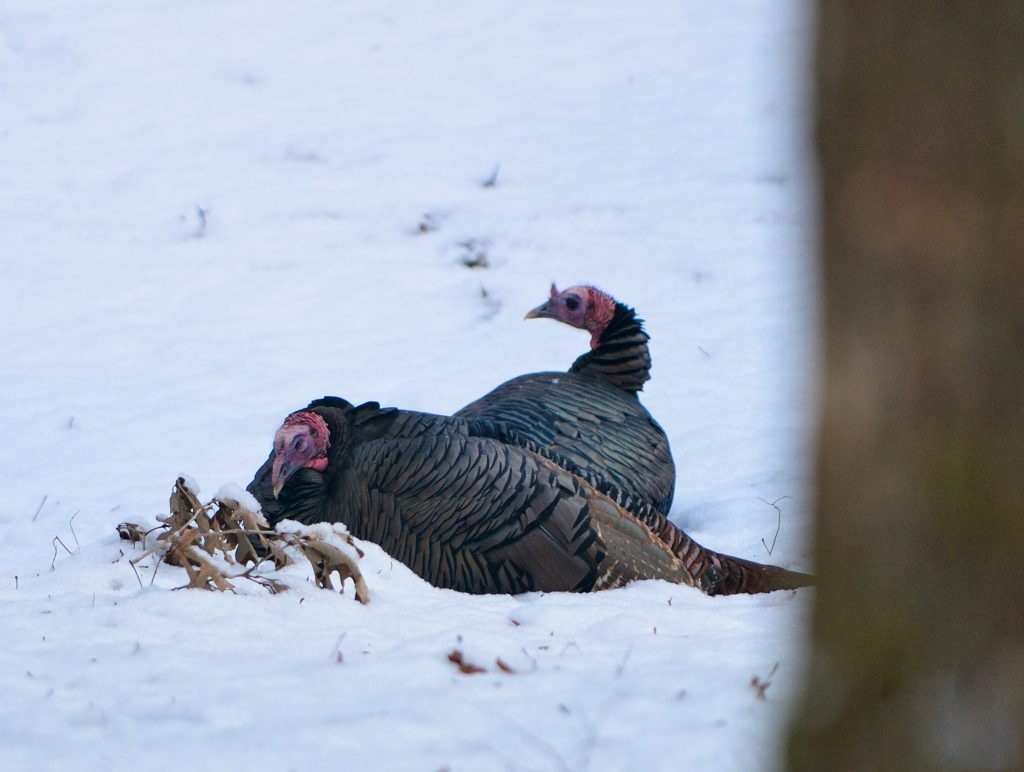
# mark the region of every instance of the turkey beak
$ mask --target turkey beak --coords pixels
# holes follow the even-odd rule
[[[285,484],[296,468],[283,459],[275,459],[272,469],[272,492],[275,499],[277,499]]]
[[[523,319],[548,318],[557,318],[550,307],[550,301],[546,301],[546,302],[528,312]]]

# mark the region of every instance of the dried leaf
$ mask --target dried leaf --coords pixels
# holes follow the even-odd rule
[[[196,495],[188,486],[183,477],[178,477],[169,501],[170,516],[166,518],[156,518],[170,526],[174,531],[183,528],[191,522],[197,513],[204,510]]]
[[[227,591],[235,589],[230,579],[248,579],[276,594],[289,588],[283,581],[252,573],[263,560],[272,559],[277,570],[294,562],[286,547],[297,546],[313,567],[316,583],[321,587],[333,590],[332,575],[337,573],[342,593],[346,579],[352,579],[357,600],[366,604],[369,599],[368,587],[357,564],[357,558],[317,536],[275,532],[261,515],[250,510],[234,499],[214,500],[204,506],[183,478],[177,478],[169,502],[169,516],[158,518],[166,527],[152,548],[130,561],[133,567],[155,552],[164,562],[183,568],[189,577],[188,583],[182,587]],[[136,523],[121,523],[117,528],[122,539],[140,542],[147,535]],[[229,576],[211,559],[219,554],[227,563],[253,564],[241,573]],[[345,541],[360,557],[364,555],[347,532],[335,531],[335,536]]]
[[[286,551],[281,541],[274,540],[269,543],[271,554],[275,564],[275,568],[278,570],[293,563],[291,558]]]
[[[215,587],[221,591],[233,591],[234,587],[217,567],[210,560],[208,556],[191,545],[199,535],[198,529],[190,529],[182,533],[181,537],[171,550],[169,550],[165,559],[169,563],[183,567],[189,575],[189,582],[187,587],[211,590]]]
[[[465,660],[463,653],[460,649],[456,648],[451,651],[447,656],[448,660],[457,666],[460,672],[464,674],[474,674],[487,672],[485,668],[470,663]]]
[[[117,525],[117,532],[120,538],[135,543],[144,541],[145,537],[145,533],[138,524],[129,522],[123,522]]]
[[[344,580],[351,578],[355,585],[356,599],[365,604],[369,599],[368,588],[358,566],[352,558],[336,547],[320,539],[309,538],[301,541],[299,545],[313,566],[315,579],[319,586],[326,589],[334,589],[331,579],[332,573],[337,573],[343,589]]]

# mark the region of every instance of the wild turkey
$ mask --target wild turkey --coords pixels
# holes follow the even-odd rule
[[[615,501],[618,491],[548,457],[521,438],[508,442],[515,429],[495,422],[404,411],[368,403],[355,407],[340,398],[326,397],[289,416],[275,435],[274,449],[249,486],[272,525],[286,518],[307,522],[343,522],[353,535],[376,543],[433,585],[473,593],[517,593],[529,591],[587,591],[615,587],[637,579],[661,579],[696,586],[710,593],[760,592],[803,586],[811,577],[703,550],[656,512],[639,505],[640,516]],[[661,535],[640,517],[661,518],[667,535]]]
[[[527,314],[525,318],[553,318],[591,333],[591,350],[577,358],[567,372],[544,372],[522,375],[503,383],[484,396],[459,410],[455,416],[499,421],[515,428],[519,435],[552,454],[564,458],[661,512],[669,513],[674,493],[675,469],[666,433],[639,401],[638,393],[650,376],[649,338],[634,310],[592,286],[573,286],[561,292],[552,284],[550,299]]]

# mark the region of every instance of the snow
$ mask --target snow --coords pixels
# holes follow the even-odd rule
[[[230,482],[222,485],[218,490],[214,497],[217,501],[224,501],[233,502],[250,511],[256,514],[261,514],[261,506],[257,500],[247,491],[236,483]]]
[[[358,769],[543,770],[762,770],[779,764],[781,726],[797,687],[812,591],[720,599],[656,581],[588,596],[469,597],[430,587],[372,545],[361,543],[371,603],[314,588],[300,564],[283,570],[293,590],[276,596],[242,581],[237,595],[185,590],[182,568],[141,569],[142,587],[126,558],[141,552],[114,534],[120,520],[153,524],[182,469],[208,489],[247,481],[269,453],[274,431],[288,413],[321,395],[450,413],[514,374],[566,368],[587,346],[587,335],[549,321],[521,321],[557,284],[595,283],[638,310],[652,336],[653,377],[642,398],[669,434],[679,471],[673,519],[708,547],[808,571],[808,487],[815,316],[805,110],[811,17],[803,1],[517,3],[271,2],[5,0],[0,13],[0,427],[0,566],[0,769],[303,770],[326,765]],[[488,672],[464,676],[447,657],[454,648]],[[752,678],[771,683],[759,700]]]
[[[201,494],[201,488],[196,480],[190,475],[186,473],[180,473],[176,479],[181,479],[188,490],[198,498]],[[240,487],[237,484],[227,483],[220,489],[215,497],[220,499],[224,493],[226,497],[230,497],[230,494]],[[243,490],[242,492],[248,493]]]

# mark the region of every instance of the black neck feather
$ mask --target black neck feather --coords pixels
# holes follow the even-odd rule
[[[651,361],[648,348],[649,335],[643,330],[643,320],[636,316],[636,311],[617,301],[612,319],[600,337],[597,347],[579,357],[573,364],[569,372],[587,375],[605,380],[626,391],[635,394],[641,390],[645,382],[650,379]]]

